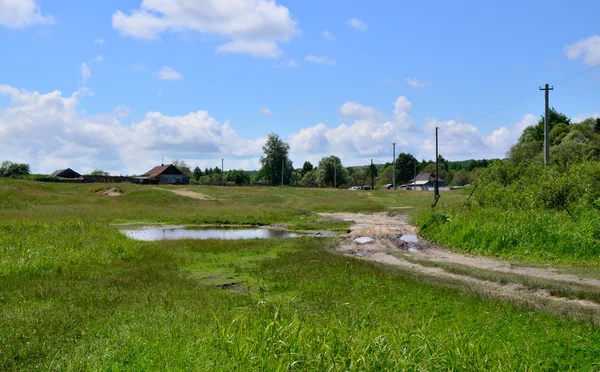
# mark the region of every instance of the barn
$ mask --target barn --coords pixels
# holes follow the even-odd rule
[[[154,167],[150,170],[142,175],[135,178],[141,183],[147,183],[170,184],[189,184],[190,178],[181,172],[178,168],[171,164],[167,165],[163,165]]]
[[[69,168],[65,168],[67,169],[60,169],[53,172],[50,176],[51,177],[55,178],[58,180],[63,180],[67,181],[72,180],[83,180],[83,179],[82,175],[76,172]]]
[[[416,177],[411,180],[404,186],[409,189],[418,189],[427,190],[435,186],[435,173],[423,172],[417,175]],[[438,181],[438,187],[444,187],[444,181],[440,179]]]

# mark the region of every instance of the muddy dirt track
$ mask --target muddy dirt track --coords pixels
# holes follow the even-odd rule
[[[409,224],[406,215],[384,212],[375,214],[333,213],[320,213],[324,219],[353,222],[353,226],[343,237],[339,250],[342,254],[399,267],[416,275],[431,278],[433,282],[452,283],[451,287],[466,290],[487,296],[508,300],[571,315],[582,311],[596,322],[600,322],[600,303],[572,296],[564,297],[551,294],[556,287],[572,288],[590,293],[600,293],[600,280],[560,273],[552,267],[545,268],[529,267],[525,264],[516,266],[503,260],[457,253],[446,250],[419,238],[418,243],[408,243],[400,239],[402,235],[417,234],[417,229]],[[372,237],[374,241],[367,244],[360,244],[353,242],[356,237]],[[501,275],[502,280],[494,279]]]

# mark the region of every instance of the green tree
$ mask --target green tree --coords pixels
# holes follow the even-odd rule
[[[307,187],[317,187],[318,185],[316,170],[312,170],[308,172],[307,172],[300,181],[300,185]]]
[[[228,172],[227,173],[226,178],[226,182],[230,182],[235,184],[236,185],[246,185],[250,184],[250,175],[246,171],[239,169],[241,170],[232,170]]]
[[[263,148],[265,156],[261,156],[260,161],[262,166],[260,171],[263,180],[269,184],[273,185],[277,185],[281,183],[282,173],[282,166],[283,168],[283,184],[290,184],[291,176],[292,178],[293,166],[292,161],[288,158],[289,148],[289,144],[283,142],[277,134],[272,133],[268,135],[267,140]]]
[[[536,125],[530,126],[525,129],[519,139],[519,142],[538,142],[543,143],[544,137],[544,116],[542,115],[540,119]],[[556,111],[554,107],[549,110],[549,131],[552,131],[555,125],[562,123],[567,125],[567,126],[571,124],[571,119],[564,114]]]
[[[100,169],[96,169],[90,173],[90,175],[97,176],[108,176],[110,175],[109,172],[106,172]]]
[[[460,170],[454,175],[452,183],[457,186],[464,186],[470,184],[471,180],[471,175],[469,171],[462,169],[464,170]]]
[[[378,174],[378,176],[376,180],[376,184],[378,185],[393,184],[392,180],[393,178],[393,171],[394,167],[391,164],[383,168]]]
[[[203,175],[203,174],[202,170],[197,166],[196,166],[193,171],[193,178],[198,182]]]
[[[313,165],[309,161],[305,161],[303,165],[303,167],[301,171],[301,178],[303,178],[305,174],[313,170],[314,169]]]
[[[191,179],[195,178],[194,177],[189,165],[184,162],[186,161],[180,160],[175,160],[172,164],[184,174],[190,178]]]
[[[346,184],[347,180],[347,173],[346,169],[342,166],[342,162],[337,156],[331,155],[331,156],[322,158],[319,163],[317,170],[317,174],[318,184],[321,186],[334,186],[334,177],[335,179],[335,186],[339,185]]]
[[[0,167],[0,177],[8,177],[19,178],[30,174],[30,169],[29,164],[23,163],[14,163],[10,161],[4,161]]]
[[[398,155],[396,162],[396,184],[405,184],[414,177],[414,173],[415,165],[417,168],[417,174],[419,169],[419,162],[412,154],[403,152]]]
[[[531,161],[537,158],[542,152],[543,146],[542,142],[534,141],[532,142],[518,142],[511,147],[507,154],[510,159],[513,163],[518,164]]]

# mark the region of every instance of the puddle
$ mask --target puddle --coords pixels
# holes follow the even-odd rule
[[[194,229],[171,227],[157,227],[155,228],[133,229],[124,229],[120,231],[132,239],[146,241],[168,240],[191,239],[215,239],[228,240],[251,239],[293,238],[300,235],[283,230],[279,230],[263,228],[226,228]]]
[[[417,243],[418,241],[417,237],[416,235],[408,234],[406,235],[402,235],[400,238],[400,240],[411,243]]]

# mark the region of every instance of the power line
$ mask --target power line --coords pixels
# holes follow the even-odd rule
[[[537,93],[533,90],[532,92],[519,97],[499,108],[489,112],[474,119],[476,121],[496,113],[516,104],[533,95]],[[553,86],[564,83],[578,77],[583,75],[599,67],[600,65],[596,65],[582,70],[575,73],[571,75],[565,77],[554,83],[551,83]]]
[[[580,76],[585,74],[599,67],[600,67],[600,65],[596,65],[585,69],[568,76],[562,79],[557,82],[550,84],[553,85],[557,85],[573,79]]]

